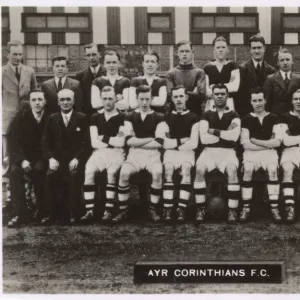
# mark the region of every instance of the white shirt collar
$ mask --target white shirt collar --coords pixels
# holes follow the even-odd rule
[[[111,117],[118,115],[119,113],[116,109],[112,112],[108,112],[110,113],[106,112],[103,108],[102,112],[104,113],[104,116],[107,122]]]
[[[284,81],[285,79],[286,73],[289,80],[291,79],[291,71],[287,72],[285,72],[281,70],[280,71],[281,75]]]
[[[190,112],[187,108],[185,111],[184,109],[184,111],[180,113],[180,115],[184,115]],[[175,110],[173,110],[172,112],[173,114],[177,114],[179,113]]]
[[[44,110],[42,111],[40,115],[39,115],[35,112],[32,110],[33,115],[37,122],[40,123],[41,120],[44,114]]]
[[[258,115],[253,112],[249,113],[254,117],[258,117]],[[264,117],[270,114],[268,113],[270,112],[265,112],[265,114],[261,117]]]
[[[259,63],[261,68],[262,67],[263,61],[258,62],[253,59],[252,60],[255,68],[257,68],[257,66]]]
[[[225,113],[227,113],[231,111],[231,109],[227,106],[226,105],[224,112]],[[213,111],[217,111],[216,107],[214,104],[211,109]]]
[[[290,114],[299,118],[300,118],[296,113],[293,112],[295,111],[290,111]]]
[[[90,69],[92,73],[95,73],[96,71],[96,75],[97,74],[99,70],[101,65],[99,64],[95,67],[90,66]]]
[[[70,112],[66,114],[61,111],[61,114],[64,120],[65,116],[69,117],[68,118],[68,121],[70,121],[73,110],[70,111]]]
[[[65,76],[61,78],[62,80],[62,88],[64,85],[66,80],[66,76]],[[55,76],[55,81],[57,87],[59,82],[59,77]]]
[[[12,65],[9,61],[8,64],[11,68],[12,68],[15,73],[16,71],[16,67],[18,67],[19,73],[21,70],[21,64],[20,64],[17,66],[16,66]]]

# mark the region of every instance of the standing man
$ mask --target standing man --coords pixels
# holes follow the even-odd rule
[[[92,108],[91,101],[91,89],[93,80],[106,74],[106,70],[100,63],[101,55],[96,44],[89,44],[84,46],[84,54],[90,66],[82,70],[77,73],[76,78],[80,83],[82,94],[82,112],[86,114],[89,117],[93,116],[91,115],[97,111]]]
[[[186,104],[187,109],[201,117],[202,110],[201,106],[202,106],[205,100],[206,91],[206,87],[205,74],[203,70],[194,66],[193,61],[193,55],[194,51],[192,43],[189,41],[180,41],[177,45],[177,54],[179,58],[179,65],[176,67],[168,71],[166,75],[167,87],[168,95],[171,100],[171,92],[173,88],[179,85],[183,85],[186,89],[189,98]]]
[[[27,107],[28,95],[31,90],[36,88],[37,84],[34,70],[30,67],[26,66],[22,64],[23,52],[23,47],[20,41],[10,41],[7,45],[7,54],[8,62],[2,69],[2,171],[3,181],[8,182],[9,154],[8,146],[9,130],[12,121],[20,108]]]
[[[10,174],[11,190],[13,204],[15,208],[15,217],[9,221],[8,226],[13,227],[21,224],[26,221],[26,207],[24,174],[27,174],[31,179],[35,192],[38,210],[40,213],[43,207],[44,187],[44,183],[47,166],[47,162],[44,160],[41,146],[42,136],[48,117],[48,113],[44,110],[46,103],[43,92],[38,89],[33,89],[29,95],[29,102],[31,109],[19,112],[13,122],[11,134],[11,155],[12,165]]]
[[[273,74],[268,76],[265,82],[264,88],[266,96],[267,102],[267,110],[274,113],[279,115],[290,111],[291,107],[291,102],[292,96],[295,91],[300,88],[300,76],[292,72],[293,58],[291,53],[288,49],[284,48],[278,51],[278,61],[279,71]]]
[[[284,150],[283,150],[280,163],[283,170],[283,177],[282,188],[283,196],[285,207],[285,220],[289,223],[294,223],[296,219],[295,208],[295,200],[296,198],[295,191],[296,193],[295,184],[293,181],[293,174],[295,169],[299,169],[300,165],[300,88],[293,93],[292,100],[292,104],[293,108],[290,112],[282,114],[279,122],[281,123],[283,135],[283,140]]]
[[[251,95],[251,104],[253,108],[253,112],[249,113],[242,119],[241,142],[244,149],[243,158],[243,167],[242,198],[243,208],[240,215],[240,222],[247,222],[250,218],[250,214],[253,190],[254,185],[252,179],[254,172],[261,168],[267,172],[269,181],[267,185],[269,200],[269,204],[274,222],[279,223],[281,219],[278,206],[279,202],[279,193],[280,187],[278,179],[278,156],[276,148],[280,147],[281,141],[281,128],[278,124],[278,118],[275,114],[267,112],[265,109],[266,102],[263,89],[258,87],[250,91]]]
[[[60,108],[60,112],[51,115],[48,120],[44,133],[42,141],[42,145],[45,158],[49,160],[49,166],[46,178],[46,204],[44,210],[44,217],[40,223],[46,224],[51,221],[50,217],[57,202],[57,197],[60,196],[61,205],[63,206],[64,219],[61,221],[75,223],[80,217],[80,209],[81,187],[83,176],[88,138],[88,118],[84,114],[73,109],[75,101],[73,91],[69,89],[62,89],[58,94],[58,105]]]
[[[265,43],[265,38],[259,35],[255,35],[249,38],[251,59],[244,63],[240,66],[240,70],[241,78],[238,99],[239,100],[236,104],[236,111],[239,113],[240,117],[245,117],[244,116],[252,111],[251,99],[250,90],[257,87],[263,87],[266,79],[268,75],[275,73],[275,69],[264,60],[264,56],[266,48]]]
[[[184,86],[177,86],[172,91],[172,100],[175,106],[175,110],[165,116],[165,120],[158,125],[158,130],[164,137],[163,149],[166,149],[164,156],[163,162],[165,178],[165,183],[163,187],[163,196],[164,202],[163,219],[166,223],[172,221],[172,212],[174,205],[174,192],[175,188],[179,188],[179,197],[176,220],[183,223],[186,219],[186,210],[192,188],[191,183],[192,185],[191,171],[195,164],[195,154],[194,149],[198,147],[199,131],[198,116],[186,109],[186,103],[188,99]],[[178,169],[182,177],[181,184],[177,187],[174,186],[173,175]]]
[[[228,205],[229,209],[228,216],[228,223],[233,224],[237,222],[237,211],[240,195],[240,186],[238,176],[238,172],[239,162],[235,150],[240,135],[241,125],[241,121],[237,113],[231,110],[225,105],[228,97],[228,88],[223,84],[215,84],[212,89],[213,97],[215,105],[213,109],[206,111],[201,118],[199,128],[200,136],[200,140],[204,148],[196,163],[196,175],[194,184],[195,198],[197,207],[196,222],[200,223],[204,221],[205,213],[205,197],[206,189],[205,174],[216,168],[222,173],[228,175]]]
[[[74,93],[74,109],[78,112],[82,111],[82,94],[80,84],[77,80],[72,79],[67,76],[68,68],[68,59],[64,56],[57,56],[52,59],[53,70],[54,74],[54,78],[48,80],[43,83],[41,88],[45,95],[45,98],[47,103],[46,107],[49,113],[55,113],[61,111],[58,103],[58,93],[63,89],[71,89]]]

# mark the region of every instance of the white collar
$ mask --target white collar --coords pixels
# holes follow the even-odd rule
[[[66,76],[65,76],[61,78],[62,82],[62,85],[63,87],[66,80]],[[55,82],[57,86],[59,82],[59,77],[55,76]]]
[[[112,117],[118,115],[119,113],[116,109],[112,112],[108,112],[110,113],[106,112],[103,108],[101,111],[103,113],[106,120],[107,121]]]
[[[260,117],[258,115],[253,112],[251,112],[250,115],[254,117]],[[266,112],[265,110],[265,114],[261,117],[263,118],[267,116],[268,114],[269,116],[269,112]]]
[[[187,108],[185,111],[184,109],[184,111],[180,113],[180,115],[184,115],[190,112]],[[177,114],[179,113],[175,110],[173,110],[172,113],[176,115]]]
[[[68,121],[70,121],[73,110],[73,109],[68,113],[66,114],[61,111],[61,114],[63,118],[63,120],[66,115],[68,117]]]
[[[284,81],[285,79],[286,73],[289,80],[291,79],[291,71],[285,72],[281,70],[280,71],[281,75]]]
[[[96,73],[97,74],[101,66],[100,63],[95,67],[91,66],[90,65],[90,69],[92,73]]]
[[[296,116],[296,117],[300,118],[298,114],[297,116],[296,112],[295,114],[294,111],[290,111],[290,113],[292,116]]]
[[[18,67],[18,68],[21,72],[21,68],[22,64],[18,64],[20,65],[16,66],[12,65],[9,61],[8,64],[11,68],[12,68],[15,73],[16,71],[16,67]]]
[[[231,109],[227,106],[226,105],[224,112],[225,113],[227,113],[231,111]],[[212,111],[216,112],[217,110],[215,105],[213,105],[212,109],[211,107],[211,111]]]
[[[258,63],[260,66],[261,68],[263,64],[263,60],[259,62],[255,61],[257,60],[252,59],[253,63],[255,68],[257,68]]]
[[[40,115],[39,115],[35,112],[32,110],[32,113],[37,122],[40,123],[41,120],[44,114],[44,110],[42,111]]]
[[[116,80],[119,80],[123,77],[118,74],[112,76],[107,74],[106,76],[102,76],[103,78],[109,80],[113,78]]]

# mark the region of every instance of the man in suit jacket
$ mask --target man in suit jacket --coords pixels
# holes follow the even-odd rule
[[[42,140],[42,145],[44,156],[49,160],[49,167],[47,172],[45,189],[46,195],[46,203],[44,212],[47,216],[42,220],[42,224],[46,224],[50,222],[50,215],[55,207],[58,195],[60,197],[60,201],[63,205],[61,213],[63,213],[64,221],[73,223],[80,218],[80,203],[81,189],[84,167],[87,154],[88,132],[88,117],[82,113],[73,110],[74,104],[74,92],[69,89],[63,89],[58,94],[58,104],[61,111],[50,116],[47,123]]]
[[[82,111],[89,117],[97,111],[92,108],[91,101],[91,91],[92,83],[94,79],[106,74],[106,70],[100,63],[101,55],[96,44],[90,44],[84,46],[85,56],[89,63],[88,67],[82,70],[77,73],[76,78],[80,83],[81,88],[82,92]]]
[[[250,91],[254,88],[259,87],[263,87],[265,81],[268,75],[275,73],[275,69],[264,60],[265,48],[265,38],[259,35],[254,35],[249,39],[250,45],[250,49],[251,59],[244,63],[240,67],[241,80],[236,105],[236,110],[239,114],[242,117],[251,112],[252,111]]]
[[[19,111],[11,125],[11,160],[12,162],[10,174],[10,180],[13,206],[15,210],[13,218],[9,221],[8,226],[13,227],[26,221],[26,215],[27,211],[25,195],[24,180],[25,173],[31,180],[33,184],[36,197],[38,210],[41,211],[43,204],[44,182],[46,171],[46,166],[47,162],[43,159],[41,143],[43,133],[48,117],[48,113],[44,110],[46,103],[43,92],[39,89],[35,89],[30,92],[30,100],[29,101],[31,109],[24,111]]]
[[[66,75],[68,71],[68,61],[66,57],[62,56],[57,56],[52,59],[53,70],[54,74],[54,78],[50,79],[46,81],[42,84],[42,90],[45,94],[45,96],[47,103],[46,107],[49,113],[55,113],[60,111],[58,104],[58,99],[57,95],[60,90],[65,89],[69,89],[73,91],[75,96],[74,97],[75,104],[74,107],[78,112],[82,110],[82,94],[80,86],[80,83],[76,80],[70,78]]]
[[[292,53],[287,49],[285,48],[278,51],[278,61],[279,71],[267,77],[264,87],[266,95],[267,103],[267,110],[276,114],[282,114],[290,111],[291,107],[291,102],[292,96],[295,91],[300,88],[300,76],[292,72],[293,60]]]

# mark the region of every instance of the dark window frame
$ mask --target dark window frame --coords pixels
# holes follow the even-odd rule
[[[281,32],[286,33],[300,33],[300,29],[294,29],[288,28],[284,28],[284,17],[290,17],[288,16],[295,17],[299,17],[300,19],[300,13],[282,13],[281,16]]]
[[[22,32],[92,32],[92,25],[91,14],[89,13],[22,13]],[[45,17],[46,19],[46,27],[47,25],[47,17],[65,17],[67,20],[67,27],[68,25],[68,17],[87,17],[88,21],[88,28],[76,27],[68,28],[70,27],[62,28],[46,28],[48,27],[42,28],[27,28],[26,25],[26,18],[28,17]]]
[[[229,32],[233,33],[240,32],[259,32],[259,17],[258,13],[191,13],[190,16],[190,30],[192,33],[201,32]],[[235,27],[212,27],[194,28],[194,18],[197,17],[213,17],[214,19],[214,26],[216,22],[216,17],[234,17]],[[246,27],[236,27],[236,18],[238,17],[255,17],[255,29],[254,27],[250,28]]]
[[[166,12],[168,13],[147,13],[147,26],[148,32],[153,33],[171,32],[173,32],[172,23],[172,13]],[[168,17],[169,19],[169,24],[170,24],[169,28],[151,28],[151,17]]]
[[[1,12],[1,17],[4,18],[2,17],[7,17],[8,19],[8,28],[2,28],[2,32],[9,33],[11,32],[10,27],[10,19],[9,12]]]

